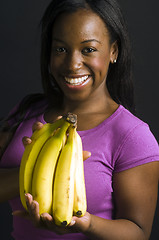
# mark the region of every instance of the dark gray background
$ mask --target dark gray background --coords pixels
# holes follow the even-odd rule
[[[42,91],[40,76],[39,51],[40,47],[40,32],[39,23],[45,8],[51,0],[30,0],[26,1],[18,0],[1,0],[0,9],[0,79],[1,83],[0,90],[0,117],[6,115],[11,108],[27,94]],[[158,104],[159,72],[158,60],[159,50],[159,18],[158,14],[159,6],[159,0],[149,0],[119,0],[123,9],[124,14],[127,21],[133,48],[134,58],[134,77],[136,93],[137,115],[143,120],[149,124],[151,129],[157,140],[159,140],[159,130],[158,125],[159,121]],[[12,227],[12,218],[10,208],[6,202],[0,205],[0,239],[5,240],[11,240],[10,233]],[[152,240],[159,240],[159,207],[158,205],[156,212],[151,239]]]

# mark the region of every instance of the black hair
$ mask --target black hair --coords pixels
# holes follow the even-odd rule
[[[52,32],[52,28],[55,21],[58,15],[65,12],[69,13],[77,11],[79,8],[84,9],[90,9],[101,17],[105,23],[109,31],[110,35],[111,42],[117,41],[119,51],[118,56],[117,62],[114,64],[110,64],[108,72],[106,84],[109,92],[111,96],[116,103],[121,104],[126,108],[132,112],[135,113],[134,94],[134,88],[133,86],[131,66],[132,66],[131,52],[131,48],[126,24],[122,13],[117,1],[115,0],[52,0],[46,9],[42,18],[41,21],[42,30],[41,35],[41,71],[42,83],[44,94],[39,94],[33,95],[26,97],[20,107],[14,115],[21,113],[19,123],[23,120],[26,111],[32,103],[36,102],[44,98],[48,99],[49,104],[55,107],[59,107],[61,105],[63,98],[63,94],[58,87],[56,82],[51,75],[49,71],[50,57],[51,52]]]

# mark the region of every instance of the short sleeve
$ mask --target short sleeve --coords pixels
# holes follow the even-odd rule
[[[36,117],[40,115],[45,111],[48,106],[48,101],[43,94],[32,94],[24,97],[21,101],[16,104],[14,108],[10,111],[6,119],[10,127],[14,126],[13,125],[18,123],[19,125],[20,120],[24,121],[28,119]]]
[[[118,172],[122,171],[147,163],[155,161],[159,161],[159,146],[154,136],[150,130],[148,125],[146,124],[140,124],[137,126],[129,132],[121,144],[116,155],[115,165],[114,168],[114,172]]]

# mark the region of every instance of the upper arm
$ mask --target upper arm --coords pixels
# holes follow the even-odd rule
[[[122,218],[127,219],[133,222],[140,227],[143,231],[147,240],[150,235],[156,206],[157,200],[159,173],[159,162],[155,161],[157,162],[153,162],[145,164],[114,174],[113,181],[114,197],[116,210],[116,214],[115,218],[117,219]]]

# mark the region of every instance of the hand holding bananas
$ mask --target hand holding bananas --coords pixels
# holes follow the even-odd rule
[[[37,201],[33,200],[33,198],[31,194],[26,194],[26,198],[29,214],[26,212],[20,213],[22,214],[16,214],[22,216],[32,221],[34,225],[34,226],[54,232],[59,235],[67,234],[69,233],[86,232],[89,228],[91,224],[92,215],[87,212],[86,212],[84,216],[80,217],[73,216],[70,224],[66,226],[66,227],[62,225],[58,226],[55,224],[54,219],[51,215],[47,213],[39,214],[39,205]]]
[[[25,193],[31,193],[33,197],[39,204],[39,215],[45,212],[52,215],[57,225],[68,225],[71,221],[73,214],[77,216],[83,216],[86,211],[86,198],[83,167],[83,156],[81,139],[76,130],[77,122],[76,116],[72,114],[68,114],[68,115],[58,120],[52,124],[47,123],[40,129],[34,132],[31,138],[32,142],[26,146],[22,159],[20,169],[20,195],[21,201],[25,209],[27,209],[25,198]]]

